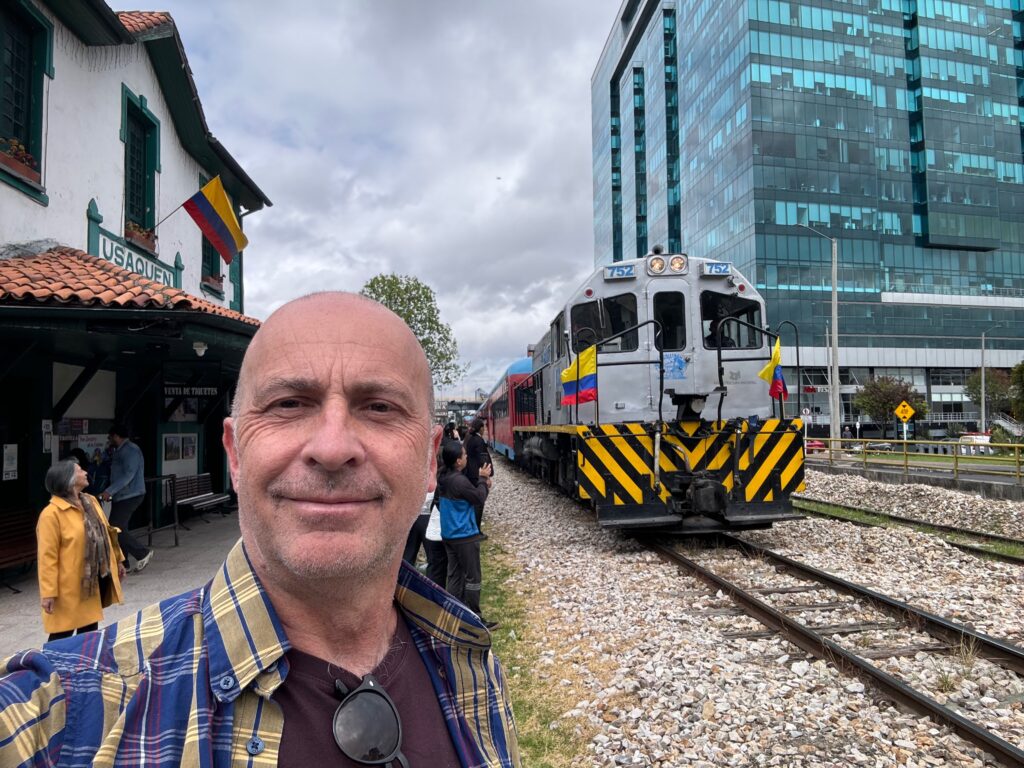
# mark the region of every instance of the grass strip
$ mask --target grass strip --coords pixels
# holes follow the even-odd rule
[[[523,765],[539,768],[567,768],[579,764],[587,754],[589,735],[579,728],[577,721],[562,719],[561,715],[570,710],[583,695],[572,687],[559,685],[557,680],[543,670],[541,665],[540,628],[531,624],[531,616],[538,616],[539,612],[531,611],[532,597],[527,591],[510,586],[510,582],[520,571],[513,558],[493,537],[484,542],[481,554],[483,578],[482,611],[484,616],[501,624],[492,633],[494,649],[502,663],[511,694]]]
[[[912,524],[896,520],[884,515],[878,515],[845,508],[838,508],[825,503],[801,499],[793,501],[793,507],[822,517],[832,518],[855,523],[884,527],[907,527],[919,532],[937,536],[951,544],[963,543],[970,544],[978,549],[998,555],[1002,555],[1013,558],[1024,558],[1024,547],[1006,542],[991,541],[960,534],[953,534],[939,530],[922,521]]]

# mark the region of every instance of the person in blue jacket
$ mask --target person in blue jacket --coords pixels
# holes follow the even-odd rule
[[[491,486],[490,465],[480,467],[478,479],[474,482],[462,473],[468,460],[463,444],[452,440],[443,446],[441,453],[443,467],[438,477],[437,494],[442,536],[448,561],[446,590],[480,616],[481,586],[480,543],[483,538],[477,523],[477,510],[482,508]],[[481,618],[489,630],[497,624]]]
[[[120,529],[118,538],[121,549],[126,558],[129,554],[136,560],[136,566],[129,572],[136,573],[141,572],[153,558],[153,550],[145,548],[131,533],[129,528],[132,515],[141,505],[145,497],[144,460],[141,449],[130,439],[130,430],[124,424],[116,424],[110,428],[108,438],[114,449],[111,462],[110,482],[100,495],[101,501],[113,501],[108,519],[111,525]],[[127,571],[129,565],[126,559],[124,565]]]

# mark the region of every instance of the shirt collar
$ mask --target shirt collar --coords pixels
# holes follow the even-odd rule
[[[291,648],[280,622],[262,585],[252,568],[240,539],[230,551],[222,567],[207,586],[208,593],[203,603],[203,619],[210,660],[210,682],[215,698],[225,702],[232,701],[263,672],[275,673],[277,679],[261,680],[259,687],[270,692],[283,680],[284,670],[278,670],[278,661]]]
[[[257,678],[257,692],[268,697],[287,675],[287,662],[283,657],[291,647],[269,598],[252,567],[240,539],[231,550],[221,568],[207,587],[207,594],[203,602],[203,619],[210,660],[210,684],[216,698],[224,703],[232,701]],[[440,643],[446,645],[482,649],[490,648],[490,635],[478,617],[458,601],[403,561],[395,591],[395,599],[407,620]]]
[[[395,596],[397,602],[408,620],[441,643],[447,645],[483,649],[491,647],[490,635],[478,616],[453,597],[424,576],[415,568],[403,560],[399,573]]]

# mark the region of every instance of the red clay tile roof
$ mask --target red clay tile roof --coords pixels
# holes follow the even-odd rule
[[[256,319],[225,308],[118,267],[108,261],[72,248],[60,246],[41,254],[0,259],[0,305],[25,304],[78,307],[98,306],[108,308],[135,309],[190,310],[225,317],[258,327],[261,323]]]
[[[134,35],[152,30],[167,24],[173,24],[173,20],[169,13],[165,12],[137,11],[116,12],[123,26]]]

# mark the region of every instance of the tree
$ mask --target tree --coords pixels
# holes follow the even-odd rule
[[[405,320],[424,349],[430,368],[435,388],[452,385],[458,382],[466,368],[458,364],[459,357],[457,343],[449,325],[441,321],[434,290],[413,276],[382,274],[371,278],[363,287],[359,293],[383,304]]]
[[[1013,412],[1013,416],[1019,420],[1024,420],[1024,361],[1014,366],[1010,373],[1010,395]]]
[[[985,377],[985,393],[986,410],[989,414],[1005,411],[1011,407],[1011,382],[1010,375],[1003,370],[986,368]],[[981,370],[977,369],[967,379],[964,386],[965,392],[971,401],[980,407],[981,399]]]
[[[896,418],[894,414],[895,409],[902,401],[906,401],[916,411],[915,416],[919,417],[927,414],[928,406],[922,395],[913,390],[912,385],[900,379],[884,376],[871,379],[859,389],[854,398],[854,407],[867,414],[876,422],[882,424],[888,423]]]

